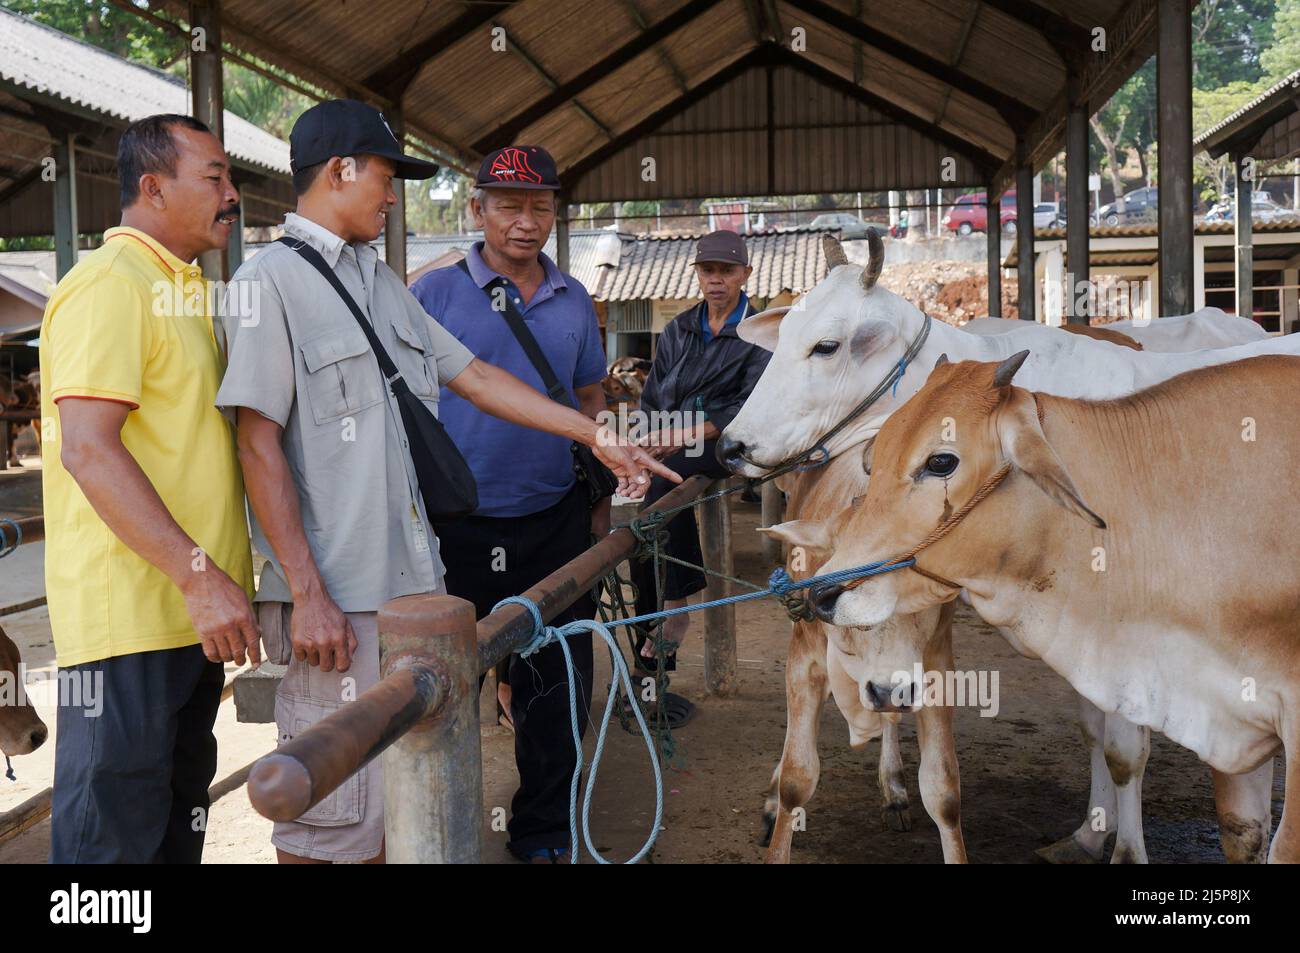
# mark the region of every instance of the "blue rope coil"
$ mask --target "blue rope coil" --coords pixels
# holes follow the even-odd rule
[[[6,517],[0,517],[0,558],[10,555],[22,544],[22,529],[20,524],[14,520]],[[8,544],[5,523],[14,528],[15,540],[12,544]]]
[[[564,655],[569,693],[571,724],[576,760],[570,788],[570,864],[578,863],[578,793],[584,762],[579,723],[573,659],[566,639],[585,632],[600,635],[606,643],[610,653],[612,672],[607,701],[600,724],[581,813],[581,828],[587,852],[599,864],[612,864],[595,849],[590,832],[590,808],[611,718],[621,682],[647,747],[654,776],[656,802],[654,818],[650,833],[641,847],[625,864],[636,864],[649,853],[661,828],[663,813],[663,781],[654,742],[640,707],[636,702],[629,672],[615,638],[604,624],[596,620],[576,620],[558,627],[545,625],[539,607],[526,597],[514,596],[498,602],[493,611],[507,605],[523,606],[533,619],[534,637],[518,654],[522,657],[528,657],[551,643],[558,643]]]

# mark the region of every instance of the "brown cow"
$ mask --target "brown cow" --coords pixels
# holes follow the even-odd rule
[[[965,588],[976,611],[1026,656],[1041,658],[1100,710],[1141,728],[1161,731],[1211,765],[1224,848],[1230,859],[1258,859],[1269,839],[1268,787],[1259,784],[1279,750],[1286,749],[1286,806],[1268,860],[1300,863],[1300,576],[1300,512],[1272,491],[1300,458],[1300,423],[1285,399],[1300,390],[1300,357],[1266,356],[1191,371],[1128,397],[1104,402],[1059,398],[1010,386],[1028,351],[997,364],[973,362],[937,366],[921,390],[885,424],[876,439],[873,473],[864,501],[845,516],[823,572],[914,554],[915,566],[842,586],[818,587],[809,597],[820,617],[835,625],[872,629],[895,614],[932,610]],[[901,698],[915,699],[920,686],[901,684]],[[1140,844],[1140,813],[1129,818]]]
[[[48,735],[47,728],[23,693],[18,692],[22,682],[21,658],[17,646],[0,627],[0,752],[7,756],[14,756],[31,753],[44,743]]]

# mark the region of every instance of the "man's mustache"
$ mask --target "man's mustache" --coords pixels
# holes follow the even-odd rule
[[[217,214],[213,220],[217,220],[228,217],[235,217],[237,220],[241,214],[241,208],[240,204],[236,202],[221,209]]]

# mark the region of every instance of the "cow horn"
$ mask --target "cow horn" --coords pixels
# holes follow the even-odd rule
[[[849,260],[841,244],[833,235],[827,233],[822,236],[823,253],[826,259],[828,272],[841,265],[848,264]]]
[[[861,282],[864,290],[871,290],[875,285],[880,275],[883,266],[884,250],[882,240],[874,228],[868,228],[867,237],[869,248],[869,260],[862,273]]]
[[[1022,350],[1002,361],[998,366],[994,374],[993,383],[993,388],[1001,388],[1010,385],[1015,374],[1029,355],[1029,350]]]

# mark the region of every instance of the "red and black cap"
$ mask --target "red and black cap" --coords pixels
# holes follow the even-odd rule
[[[321,102],[304,111],[297,119],[290,134],[291,170],[296,172],[337,156],[377,155],[391,160],[396,168],[395,177],[403,179],[427,179],[437,173],[439,167],[433,163],[403,154],[400,143],[380,111],[365,103],[349,99],[337,99]]]
[[[475,187],[547,190],[560,190],[560,185],[555,163],[550,154],[541,146],[508,146],[491,152],[484,158],[475,180]]]

